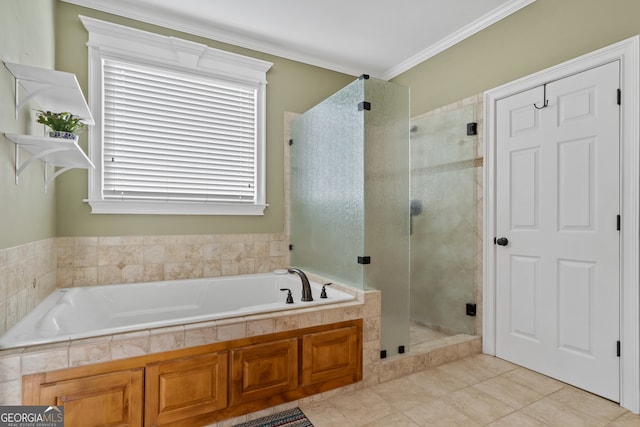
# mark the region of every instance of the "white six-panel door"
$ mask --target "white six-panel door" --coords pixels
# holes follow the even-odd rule
[[[619,402],[619,362],[616,345],[619,339],[620,275],[619,232],[617,228],[617,217],[620,211],[619,156],[619,106],[617,102],[619,83],[619,61],[611,63],[499,100],[496,109],[496,233],[502,245],[496,247],[496,355],[500,357]]]

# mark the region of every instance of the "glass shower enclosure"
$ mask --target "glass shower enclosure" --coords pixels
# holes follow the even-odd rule
[[[409,91],[406,87],[363,76],[295,119],[291,124],[290,159],[290,223],[291,265],[340,283],[362,289],[379,289],[382,293],[381,348],[389,356],[409,350],[409,281],[410,259],[409,224],[410,159],[409,136],[410,120]]]
[[[411,247],[411,321],[416,325],[449,335],[475,333],[476,319],[467,313],[467,304],[475,304],[477,273],[482,261],[478,259],[476,249],[481,228],[477,222],[477,210],[481,203],[479,182],[482,160],[478,152],[478,138],[466,124],[476,122],[476,106],[472,104],[415,118],[411,122],[411,204],[412,224]]]

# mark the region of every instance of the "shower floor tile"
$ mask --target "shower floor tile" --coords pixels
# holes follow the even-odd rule
[[[445,337],[449,336],[448,334],[438,331],[432,329],[422,325],[412,322],[410,325],[410,343],[411,347],[413,347],[426,343],[438,340]]]

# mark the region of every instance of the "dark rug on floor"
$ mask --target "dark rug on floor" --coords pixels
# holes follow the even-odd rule
[[[234,426],[235,427],[313,427],[313,425],[299,408],[296,408],[284,411],[268,416]]]

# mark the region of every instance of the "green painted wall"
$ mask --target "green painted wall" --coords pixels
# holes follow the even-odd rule
[[[87,197],[87,172],[79,170],[68,172],[58,178],[56,197],[57,236],[83,236],[179,234],[248,233],[278,233],[284,231],[284,188],[283,159],[284,111],[303,112],[354,80],[354,77],[245,49],[92,10],[58,1],[56,19],[56,67],[61,70],[75,73],[87,97],[87,32],[77,15],[82,15],[141,29],[159,34],[174,36],[202,43],[209,46],[269,61],[275,63],[267,75],[267,201],[269,205],[263,217],[245,216],[176,216],[154,215],[91,215],[89,205],[81,200]],[[82,148],[86,149],[86,134],[80,140]]]
[[[42,162],[34,162],[21,174],[19,186],[15,184],[14,151],[15,145],[4,137],[4,133],[26,134],[30,133],[42,135],[43,130],[42,125],[35,123],[32,109],[36,105],[27,105],[20,113],[17,120],[15,116],[15,79],[2,63],[0,65],[0,249],[14,246],[55,236],[55,185],[44,191],[44,168]],[[31,65],[46,68],[54,68],[54,21],[56,0],[27,1],[23,0],[1,0],[0,5],[0,57],[2,61]],[[26,154],[21,159],[28,158]]]
[[[81,14],[166,35],[172,35],[204,43],[210,46],[271,61],[275,64],[268,74],[267,153],[267,200],[270,206],[263,217],[91,215],[87,204],[81,201],[87,197],[87,171],[71,171],[60,176],[46,195],[42,185],[43,173],[41,164],[32,164],[17,187],[13,182],[13,144],[0,137],[0,249],[53,236],[153,234],[191,234],[280,232],[284,230],[283,193],[283,111],[303,112],[352,81],[354,77],[248,50],[87,9],[56,0],[1,0],[0,5],[0,59],[68,71],[76,74],[86,95],[87,73],[87,33],[76,15]],[[640,33],[640,0],[538,0],[529,6],[393,79],[397,83],[411,87],[412,116],[481,92]],[[27,108],[16,122],[13,112],[14,81],[4,67],[0,67],[0,132],[32,133],[43,131],[30,118]],[[86,135],[80,143],[86,150]]]
[[[533,73],[606,46],[640,33],[640,0],[538,0],[525,8],[398,76],[392,81],[411,87],[411,97],[412,117]]]

